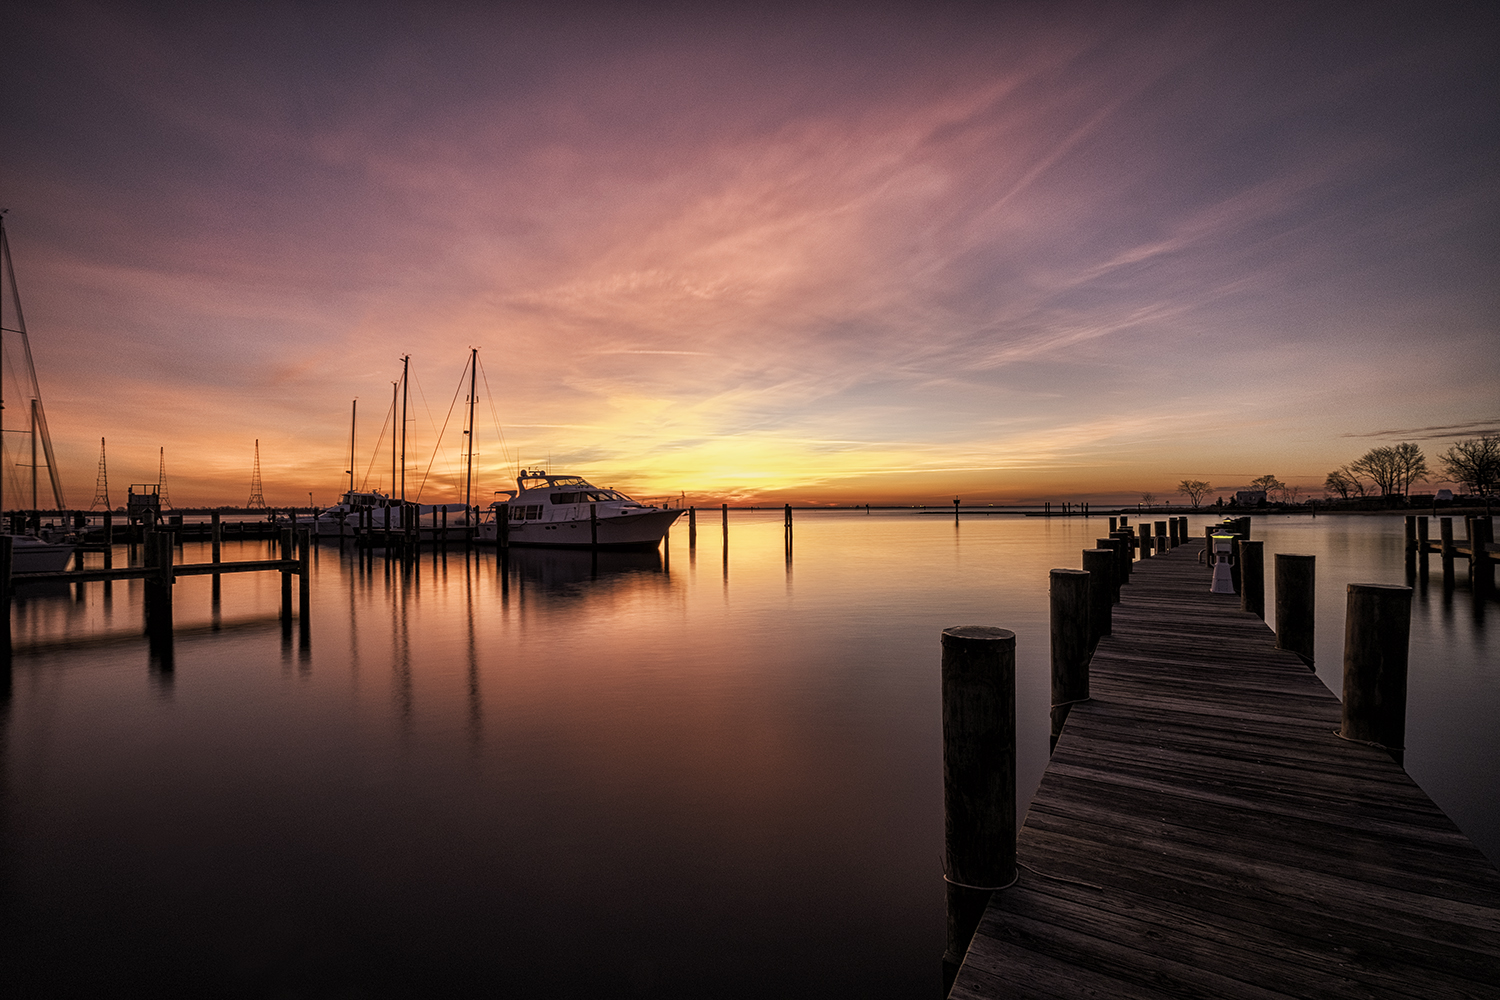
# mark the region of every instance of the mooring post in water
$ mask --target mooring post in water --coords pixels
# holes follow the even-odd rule
[[[280,558],[283,564],[281,570],[281,619],[284,631],[290,628],[293,613],[291,579],[293,572],[289,565],[294,561],[293,544],[294,546],[293,531],[289,526],[280,531]]]
[[[1472,589],[1476,598],[1486,598],[1495,590],[1494,560],[1487,546],[1494,541],[1492,521],[1489,516],[1477,516],[1472,519],[1470,572]]]
[[[298,531],[297,552],[299,584],[299,620],[304,634],[309,630],[310,592],[310,566],[311,530],[305,528]]]
[[[509,544],[510,505],[502,502],[496,510],[496,540],[497,548],[502,551],[508,550]]]
[[[221,562],[222,527],[220,513],[214,510],[211,514],[210,530],[211,534],[211,562],[216,564]]]
[[[1094,549],[1085,549],[1082,553],[1082,566],[1089,574],[1089,611],[1090,629],[1089,648],[1091,653],[1102,637],[1112,633],[1112,607],[1115,591],[1114,582],[1115,554],[1112,548],[1101,547]]]
[[[1346,739],[1374,744],[1388,751],[1398,763],[1403,763],[1412,589],[1398,584],[1348,584],[1344,657],[1342,726],[1338,735]]]
[[[1236,560],[1240,568],[1241,582],[1241,610],[1252,613],[1263,620],[1265,613],[1263,542],[1259,540],[1238,539],[1236,543],[1237,551]]]
[[[688,526],[688,538],[690,548],[695,548],[697,531],[696,522],[696,506],[690,506],[688,511],[689,515]]]
[[[1121,544],[1117,538],[1098,538],[1096,542],[1096,548],[1107,551],[1110,558],[1110,580],[1111,604],[1117,604],[1120,600],[1120,589],[1122,581],[1122,573],[1120,569],[1120,550]]]
[[[1050,571],[1050,631],[1052,692],[1051,719],[1052,742],[1054,746],[1072,703],[1088,696],[1088,664],[1090,656],[1091,614],[1090,574],[1086,570],[1054,569]]]
[[[721,505],[722,519],[722,532],[725,543],[727,546],[728,524],[728,514],[727,503]]]
[[[11,533],[0,533],[0,619],[0,662],[6,672],[4,678],[0,678],[7,692],[9,691],[10,679],[9,671],[12,651],[11,640],[11,604],[14,539]]]
[[[1452,517],[1444,517],[1439,520],[1441,549],[1440,556],[1444,587],[1450,589],[1455,585],[1455,573],[1454,568],[1455,552]]]
[[[944,874],[947,897],[947,942],[942,961],[945,996],[950,988],[993,891],[1009,886],[1016,878],[1016,787],[1015,632],[989,626],[959,626],[945,629],[941,635],[945,834]]]
[[[1417,549],[1416,517],[1408,514],[1404,519],[1404,557],[1405,571],[1409,584],[1416,575]]]
[[[1276,648],[1296,653],[1310,669],[1314,666],[1315,555],[1276,553],[1274,557],[1275,587]]]
[[[1427,515],[1420,515],[1417,521],[1417,552],[1419,576],[1425,585],[1429,575],[1429,564],[1430,532],[1429,519]]]
[[[144,547],[145,566],[154,571],[145,578],[145,588],[146,632],[157,640],[164,635],[170,636],[173,625],[172,594],[173,584],[173,540],[171,534],[164,532],[153,532],[146,536]]]

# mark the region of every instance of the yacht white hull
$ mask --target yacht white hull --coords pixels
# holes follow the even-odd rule
[[[47,542],[28,535],[13,535],[12,573],[55,572],[66,570],[71,562],[75,549],[73,544]]]
[[[649,549],[657,547],[672,524],[685,511],[668,509],[644,509],[640,511],[599,518],[597,522],[597,546],[602,549]],[[509,523],[508,544],[512,546],[528,546],[590,549],[594,544],[590,518],[585,517],[551,520],[513,520]],[[480,525],[480,541],[489,544],[497,544],[497,523],[491,521]]]

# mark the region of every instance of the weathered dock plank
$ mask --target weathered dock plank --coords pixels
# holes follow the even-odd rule
[[[1201,539],[1138,564],[1090,665],[1092,700],[1073,707],[1018,838],[1019,881],[993,897],[950,994],[956,998],[1031,997],[1424,997],[1500,997],[1500,874],[1383,750],[1339,739],[1340,703],[1294,654],[1274,648],[1274,634],[1234,598],[1208,594],[1206,570],[1196,562]]]

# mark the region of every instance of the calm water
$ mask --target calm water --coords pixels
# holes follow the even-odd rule
[[[9,980],[39,984],[29,995],[115,995],[126,990],[227,996],[334,997],[506,994],[521,996],[936,996],[943,934],[939,631],[950,624],[999,624],[1018,631],[1022,804],[1046,765],[1048,689],[1047,569],[1077,565],[1106,520],[882,514],[799,514],[794,559],[785,557],[780,511],[732,514],[727,560],[716,515],[704,519],[693,551],[682,523],[663,558],[516,550],[504,575],[491,552],[424,557],[415,574],[326,545],[317,552],[309,645],[280,631],[276,574],[225,576],[217,610],[208,577],[177,584],[174,669],[154,665],[139,634],[141,584],[91,585],[82,603],[65,594],[24,596],[13,612],[17,654],[0,720],[0,824]],[[1415,611],[1407,768],[1493,859],[1500,856],[1500,693],[1494,603],[1478,614],[1462,588],[1419,594]],[[1338,684],[1346,581],[1402,581],[1400,518],[1256,519],[1268,550],[1319,555],[1318,674]],[[227,545],[225,559],[269,557],[263,544]],[[207,561],[206,547],[187,545],[185,561]]]

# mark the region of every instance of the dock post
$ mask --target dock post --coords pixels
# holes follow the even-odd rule
[[[1132,574],[1132,550],[1131,541],[1133,534],[1124,528],[1111,533],[1119,544],[1120,568],[1120,579],[1122,583],[1128,584]]]
[[[1418,570],[1419,577],[1425,585],[1429,575],[1429,563],[1430,531],[1428,515],[1422,515],[1417,518],[1417,548]]]
[[[509,535],[510,505],[502,502],[496,510],[496,540],[497,548],[503,552],[509,549]]]
[[[1348,584],[1344,657],[1342,726],[1338,734],[1345,739],[1375,744],[1388,751],[1398,764],[1403,762],[1412,589],[1394,584]]]
[[[211,562],[216,563],[221,562],[222,527],[220,513],[214,510],[211,514]]]
[[[311,529],[303,528],[297,532],[297,550],[299,585],[299,605],[298,609],[299,629],[299,646],[304,653],[308,648],[310,640],[310,571]]]
[[[1149,559],[1152,554],[1152,538],[1151,533],[1152,527],[1150,522],[1141,522],[1138,526],[1140,545],[1140,551],[1139,556],[1141,560]]]
[[[1404,519],[1404,550],[1405,566],[1408,577],[1415,575],[1417,548],[1416,515],[1407,515]]]
[[[1110,568],[1111,604],[1116,604],[1120,602],[1121,573],[1120,564],[1120,552],[1121,544],[1118,538],[1098,538],[1096,542],[1096,548],[1108,551],[1111,559]]]
[[[1109,516],[1109,531],[1112,533],[1119,529],[1118,516]]]
[[[993,891],[1009,886],[1016,878],[1016,789],[1015,632],[989,626],[959,626],[945,629],[941,636],[945,830],[944,876],[947,900],[947,942],[942,961],[945,995],[951,987]]]
[[[114,541],[113,518],[113,512],[107,511],[103,514],[104,543],[106,547],[113,545]]]
[[[728,524],[728,516],[727,503],[721,504],[722,518],[722,531],[725,545],[727,546]]]
[[[169,636],[172,629],[172,600],[174,539],[169,532],[151,532],[146,535],[144,545],[144,555],[146,566],[155,571],[145,578],[145,590],[146,632],[155,640],[164,634]]]
[[[696,506],[690,506],[689,511],[688,534],[690,549],[696,547],[696,537],[697,533],[696,520]]]
[[[1472,522],[1471,543],[1471,586],[1476,597],[1484,598],[1493,593],[1495,586],[1494,559],[1486,546],[1494,541],[1492,521],[1489,516],[1475,516]]]
[[[1052,694],[1051,717],[1051,742],[1054,747],[1072,703],[1087,697],[1088,684],[1087,674],[1091,648],[1091,611],[1090,574],[1084,570],[1054,569],[1050,571],[1050,621]]]
[[[1089,613],[1090,629],[1089,646],[1090,654],[1096,648],[1100,639],[1112,633],[1112,605],[1114,601],[1114,587],[1113,583],[1115,553],[1112,548],[1083,549],[1082,556],[1082,567],[1090,574],[1089,587]]]
[[[1236,543],[1237,550],[1236,560],[1240,568],[1241,582],[1241,610],[1252,613],[1264,621],[1265,611],[1263,542],[1259,540],[1238,539]]]
[[[11,601],[12,585],[11,580],[13,560],[14,539],[11,533],[0,533],[0,620],[0,652],[0,667],[3,667],[4,675],[0,679],[5,694],[9,695],[11,682],[10,671],[12,655],[11,635]]]
[[[1170,542],[1168,534],[1168,521],[1154,521],[1156,550],[1157,554],[1160,554],[1175,546],[1175,542]]]
[[[1455,583],[1455,572],[1454,567],[1455,553],[1453,529],[1453,518],[1445,517],[1439,521],[1441,552],[1440,556],[1443,579],[1443,586],[1447,589],[1451,589]]]
[[[598,528],[597,507],[596,503],[590,503],[590,520],[591,546],[593,550],[597,551],[598,543]]]
[[[292,618],[292,598],[291,583],[292,571],[286,564],[293,561],[293,531],[289,526],[280,531],[280,559],[283,563],[281,570],[281,620],[284,634],[290,630]]]
[[[1296,653],[1310,669],[1314,666],[1314,657],[1315,555],[1276,553],[1274,557],[1275,585],[1276,648]]]

